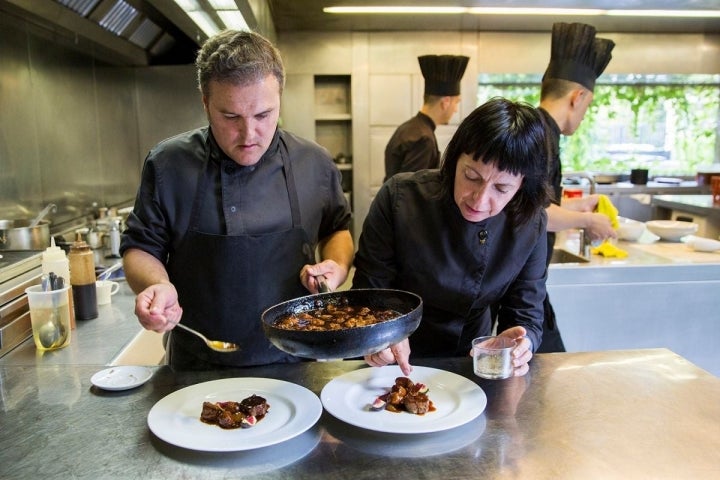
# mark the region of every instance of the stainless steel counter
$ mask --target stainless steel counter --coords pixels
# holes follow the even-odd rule
[[[678,210],[688,212],[705,217],[710,217],[720,219],[720,205],[713,203],[712,195],[663,195],[655,196],[652,201],[652,206],[663,208],[667,210]]]
[[[325,413],[311,430],[279,445],[235,453],[205,453],[181,449],[157,439],[147,428],[147,413],[158,400],[183,387],[220,378],[239,377],[275,378],[298,383],[319,394],[325,384],[337,375],[365,367],[362,361],[319,362],[206,372],[174,373],[167,367],[158,367],[151,381],[134,390],[108,393],[91,386],[90,377],[103,365],[0,365],[0,462],[4,479],[45,478],[248,478],[337,479],[424,478],[643,479],[712,478],[720,474],[720,381],[667,349],[536,355],[528,376],[493,382],[474,377],[470,358],[431,360],[421,364],[455,372],[475,381],[487,393],[488,405],[483,415],[465,425],[443,433],[418,435],[380,434],[349,426]]]
[[[31,338],[0,358],[0,365],[35,365],[39,366],[62,365],[102,365],[109,364],[138,333],[143,330],[134,314],[134,302],[135,298],[126,282],[121,281],[119,293],[112,297],[112,304],[98,306],[98,318],[76,322],[77,329],[71,331],[71,343],[66,347],[57,351],[38,352]]]
[[[175,373],[165,366],[155,366],[153,379],[137,389],[119,392],[100,391],[89,383],[92,374],[106,367],[141,330],[133,313],[134,297],[125,283],[111,305],[101,307],[99,318],[79,323],[70,347],[39,355],[30,340],[0,360],[0,475],[3,479],[46,478],[294,478],[364,479],[387,478],[531,478],[535,479],[618,478],[695,478],[720,473],[720,380],[669,350],[653,349],[536,355],[527,377],[492,382],[474,377],[470,358],[428,360],[419,364],[455,372],[475,381],[488,395],[488,407],[481,416],[463,426],[442,433],[417,435],[380,434],[347,425],[325,413],[314,427],[295,438],[275,446],[235,453],[202,453],[178,448],[155,437],[147,427],[147,413],[158,400],[186,386],[221,378],[240,377],[276,378],[300,384],[319,394],[325,384],[338,375],[366,366],[361,361],[319,362],[220,371]]]
[[[606,258],[594,254],[590,263],[550,265],[547,287],[567,351],[593,351],[661,347],[670,349],[715,375],[720,376],[720,350],[714,348],[698,349],[697,345],[720,335],[720,325],[718,311],[718,292],[720,288],[720,253],[694,252],[684,244],[646,239],[646,235],[656,238],[646,230],[639,242],[617,242],[618,246],[629,253],[626,258]]]

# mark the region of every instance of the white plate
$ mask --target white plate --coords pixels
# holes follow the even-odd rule
[[[688,236],[685,240],[686,244],[692,249],[696,251],[703,252],[712,252],[720,250],[720,241],[708,238],[693,236]]]
[[[375,455],[397,458],[424,458],[437,455],[443,455],[460,449],[476,441],[483,435],[486,425],[486,419],[484,415],[480,415],[474,419],[458,427],[439,432],[407,435],[373,431],[352,426],[333,418],[323,422],[329,433],[346,444],[361,451]]]
[[[115,391],[131,389],[141,386],[151,378],[153,373],[150,368],[139,366],[115,366],[95,373],[91,378],[91,383],[97,387],[102,389]]]
[[[248,450],[276,444],[292,438],[306,431],[316,423],[322,412],[322,405],[316,395],[304,387],[288,382],[273,379],[248,377],[224,379],[206,382],[184,388],[166,396],[153,406],[148,415],[148,426],[157,437],[173,445],[189,449],[211,452],[226,452]],[[206,424],[200,420],[203,402],[239,401],[255,393],[265,398],[270,407],[266,416],[253,427],[245,429],[223,429],[215,425]]]
[[[462,425],[474,419],[484,411],[487,403],[487,397],[481,388],[473,382],[457,374],[437,369],[415,366],[409,377],[412,381],[424,383],[430,388],[428,395],[437,410],[421,415],[415,415],[404,412],[396,413],[385,410],[371,411],[369,407],[376,398],[389,390],[398,376],[404,376],[397,365],[378,368],[372,367],[359,369],[337,377],[326,384],[321,393],[321,401],[326,410],[338,419],[355,426],[375,431],[391,433],[425,433],[442,431]]]

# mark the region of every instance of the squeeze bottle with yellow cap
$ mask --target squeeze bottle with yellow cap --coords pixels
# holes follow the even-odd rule
[[[58,276],[63,278],[66,285],[70,285],[70,278],[69,261],[64,250],[56,245],[54,237],[51,237],[51,246],[47,248],[43,253],[41,267],[43,275],[48,275],[52,272]],[[72,289],[68,290],[70,310],[70,320],[71,328],[75,329],[75,315],[73,305]]]

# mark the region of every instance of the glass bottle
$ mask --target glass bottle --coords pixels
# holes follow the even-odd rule
[[[78,240],[71,245],[69,254],[70,280],[72,287],[76,319],[81,320],[87,320],[97,318],[98,314],[94,255],[89,245],[84,241]]]

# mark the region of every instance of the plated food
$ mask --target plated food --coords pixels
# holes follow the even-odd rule
[[[318,397],[311,391],[294,383],[268,378],[243,377],[222,379],[196,384],[171,393],[157,402],[148,413],[148,425],[153,434],[163,441],[179,447],[206,452],[229,452],[249,450],[277,444],[296,437],[308,430],[317,422],[322,412],[322,405]],[[255,427],[248,429],[232,429],[214,428],[200,421],[198,417],[200,406],[205,402],[217,403],[230,399],[243,399],[254,394],[260,396],[273,408]]]
[[[385,410],[396,413],[405,412],[418,415],[424,415],[425,413],[435,411],[436,409],[428,395],[429,388],[423,383],[416,383],[407,377],[397,377],[394,384],[390,387],[388,392],[377,397],[370,407],[373,411]]]
[[[238,402],[234,401],[216,402],[203,401],[202,411],[200,417],[202,422],[218,426],[225,429],[248,428],[255,426],[268,413],[270,406],[263,397],[254,394]]]
[[[387,410],[373,411],[369,406],[373,399],[386,393],[389,387],[395,383],[395,379],[404,376],[397,365],[378,367],[366,367],[338,376],[326,384],[321,393],[321,401],[326,410],[337,419],[354,426],[378,432],[409,434],[439,432],[463,425],[482,414],[487,404],[487,397],[481,388],[471,380],[451,372],[422,366],[414,366],[411,376],[414,383],[424,383],[430,391],[435,411],[424,415],[397,414]]]

